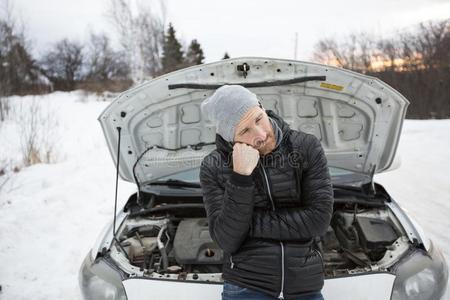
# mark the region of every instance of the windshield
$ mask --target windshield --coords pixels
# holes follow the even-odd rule
[[[185,171],[180,172],[163,177],[159,178],[158,181],[163,181],[171,179],[174,180],[178,180],[195,183],[199,183],[199,175],[200,167],[196,168]],[[354,172],[347,170],[339,168],[333,167],[329,167],[331,177],[335,177],[355,174]]]

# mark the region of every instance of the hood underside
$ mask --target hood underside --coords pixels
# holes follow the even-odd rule
[[[118,133],[120,128],[121,139],[119,172],[123,180],[134,181],[133,168],[138,158],[143,155],[134,168],[138,182],[154,181],[162,177],[184,170],[199,167],[203,157],[215,149],[215,125],[199,111],[201,102],[213,93],[216,88],[225,84],[242,84],[257,95],[265,109],[269,109],[278,115],[293,129],[313,134],[320,140],[327,156],[329,166],[337,167],[365,174],[378,173],[389,168],[393,160],[398,143],[403,121],[409,102],[398,92],[378,79],[335,67],[290,60],[248,57],[223,60],[218,62],[191,67],[156,78],[123,93],[108,106],[99,117],[113,160],[117,161]],[[311,81],[303,81],[306,76]]]

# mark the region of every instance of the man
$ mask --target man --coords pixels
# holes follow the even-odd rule
[[[324,267],[321,254],[315,242],[327,229],[331,220],[333,201],[331,182],[325,156],[319,140],[315,136],[291,129],[281,118],[272,111],[264,109],[254,93],[239,85],[226,85],[216,90],[214,94],[201,104],[202,113],[216,124],[216,149],[205,157],[201,164],[200,178],[211,237],[223,249],[225,258],[223,269],[224,287],[221,299],[322,299],[321,291],[324,281]]]

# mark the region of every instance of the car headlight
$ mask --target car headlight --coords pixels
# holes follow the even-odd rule
[[[394,287],[391,300],[413,300],[440,299],[445,291],[448,278],[448,268],[442,253],[432,243],[428,252],[420,250],[416,251],[411,255],[403,260],[396,269],[397,276],[394,283]]]
[[[116,271],[114,270],[104,262],[100,262],[92,265],[90,253],[88,254],[85,259],[80,269],[79,276],[79,283],[83,299],[88,300],[127,300],[126,294],[120,278]]]

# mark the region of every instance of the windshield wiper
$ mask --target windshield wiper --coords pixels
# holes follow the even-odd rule
[[[335,201],[341,196],[357,196],[355,197],[365,199],[361,200],[354,199],[350,202],[374,206],[383,206],[384,204],[372,201],[376,198],[376,195],[372,195],[368,193],[364,186],[354,186],[338,184],[332,184],[334,195]],[[345,202],[349,202],[346,199]]]
[[[163,185],[167,186],[184,187],[201,188],[201,186],[199,183],[183,181],[184,180],[171,179],[167,179],[169,180],[164,180],[152,182],[148,183],[148,185]]]
[[[332,184],[333,189],[335,194],[339,194],[352,195],[362,197],[366,199],[370,199],[370,196],[363,188],[359,186],[355,186],[338,184]]]

